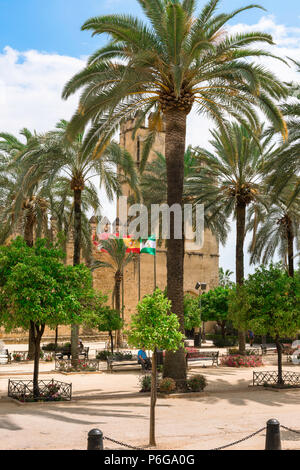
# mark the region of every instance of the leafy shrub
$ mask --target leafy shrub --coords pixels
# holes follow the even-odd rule
[[[229,336],[225,336],[225,338],[219,335],[217,335],[213,338],[213,342],[214,346],[219,347],[229,347],[236,346],[238,343],[238,339],[237,337]]]
[[[111,352],[107,350],[105,350],[98,352],[98,354],[96,355],[96,359],[97,359],[101,361],[107,361],[107,359],[110,355],[111,357]]]
[[[132,353],[130,352],[123,352],[119,351],[115,353],[114,356],[116,360],[121,360],[119,361],[126,360],[131,360],[132,358]]]
[[[43,346],[42,345],[42,350],[47,351],[51,351],[51,352],[56,350],[55,345],[55,343],[49,343],[47,344]],[[57,346],[57,351],[59,347],[60,346]],[[61,346],[60,347],[61,349]]]
[[[196,375],[187,380],[188,388],[193,392],[198,392],[204,390],[204,389],[207,385],[207,381],[205,377],[203,375],[197,374],[199,375]]]
[[[19,362],[23,361],[22,360],[22,355],[19,353],[13,353],[13,357],[14,361]]]
[[[250,356],[234,355],[231,355],[221,358],[221,364],[230,367],[258,367],[263,365],[262,360],[260,356]]]
[[[159,391],[163,393],[171,393],[176,390],[176,382],[171,378],[164,378],[159,384]]]
[[[151,391],[151,375],[142,375],[144,376],[140,377],[139,382],[141,386],[141,388],[140,392],[147,392]]]
[[[237,348],[229,348],[228,352],[230,356],[231,355],[239,355],[239,349]],[[257,354],[252,350],[247,350],[246,348],[245,353],[245,355],[248,356],[257,356]]]

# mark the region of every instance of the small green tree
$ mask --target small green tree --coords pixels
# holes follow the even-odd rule
[[[59,325],[79,324],[84,322],[93,309],[94,295],[90,270],[81,264],[75,267],[62,264],[63,253],[52,246],[47,246],[46,240],[38,240],[34,247],[28,247],[23,239],[18,238],[8,246],[0,247],[0,325],[4,326],[7,331],[17,328],[31,329],[35,344],[34,367],[33,381],[34,389],[34,398],[38,398],[39,394],[38,380],[40,352],[40,344],[46,326],[54,329]]]
[[[102,332],[108,332],[109,334],[111,346],[111,351],[112,355],[114,352],[113,331],[117,331],[122,329],[124,324],[123,320],[120,317],[119,312],[110,308],[109,306],[102,304],[107,302],[107,296],[103,296],[102,293],[96,304],[94,314],[91,318],[89,325],[97,329]]]
[[[199,305],[199,297],[190,294],[186,294],[184,297],[184,325],[186,330],[191,330],[194,328],[199,328],[201,325],[201,311]]]
[[[255,273],[249,276],[243,287],[233,289],[230,295],[229,306],[230,317],[237,328],[241,326],[250,329],[256,333],[262,335],[269,335],[274,338],[276,344],[278,357],[278,384],[283,384],[282,371],[282,347],[279,339],[287,336],[292,337],[296,335],[300,328],[300,317],[299,313],[300,297],[300,287],[299,276],[291,279],[281,265],[277,265],[272,265],[268,268],[262,266],[256,269]]]
[[[155,433],[155,407],[157,399],[157,349],[169,351],[176,351],[181,347],[184,336],[180,331],[180,325],[177,316],[171,312],[171,303],[166,297],[163,292],[158,289],[151,295],[147,295],[137,306],[137,314],[133,315],[128,338],[130,344],[136,347],[140,347],[144,346],[147,349],[152,351],[152,369],[151,392],[150,419],[150,437],[149,442],[150,446],[156,446]]]
[[[226,330],[226,323],[228,319],[228,301],[230,289],[228,286],[220,286],[207,292],[202,294],[201,301],[201,316],[203,321],[215,321],[221,327],[222,337],[225,338]]]

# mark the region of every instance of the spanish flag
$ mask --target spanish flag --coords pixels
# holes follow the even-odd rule
[[[131,238],[132,237],[126,237],[128,238],[123,238],[124,244],[126,245],[127,249],[127,253],[140,253],[140,240]]]

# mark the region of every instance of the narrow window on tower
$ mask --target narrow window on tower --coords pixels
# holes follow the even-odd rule
[[[140,165],[140,154],[141,148],[140,137],[137,137],[137,165],[138,169]]]

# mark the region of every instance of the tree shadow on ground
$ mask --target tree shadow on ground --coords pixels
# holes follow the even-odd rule
[[[207,391],[204,397],[186,398],[191,401],[201,401],[201,403],[211,404],[215,404],[220,401],[225,400],[229,403],[236,406],[247,406],[251,402],[264,405],[271,407],[281,407],[287,405],[300,405],[300,393],[299,389],[279,390],[275,390],[266,389],[263,387],[255,387],[249,386],[249,380],[239,380],[232,389],[228,389],[229,382],[219,379],[214,382],[216,390]],[[217,389],[217,388],[221,386],[227,387],[227,391],[217,390]]]
[[[20,406],[16,404],[6,405],[5,411],[1,410],[4,425],[9,422],[9,415],[30,416],[50,419],[67,423],[86,425],[104,425],[108,422],[102,418],[135,419],[148,420],[148,412],[145,414],[137,414],[131,411],[121,409],[122,407],[143,408],[148,411],[149,407],[149,403],[110,403],[94,402],[88,401],[85,403],[81,401],[79,405],[68,402],[54,404],[44,404],[40,406],[33,404],[27,404]],[[158,404],[157,407],[168,407],[168,404]],[[13,428],[12,423],[10,430],[22,429],[24,428]],[[98,416],[102,421],[97,421]],[[2,421],[0,421],[0,428],[1,430]],[[89,420],[85,417],[89,416]],[[47,410],[44,409],[47,405]],[[110,407],[113,409],[106,409]]]
[[[4,429],[12,431],[17,431],[23,429],[17,425],[14,424],[10,419],[3,416],[0,416],[0,429]]]

